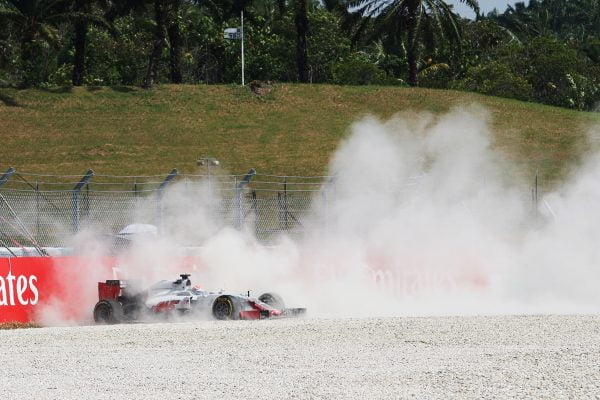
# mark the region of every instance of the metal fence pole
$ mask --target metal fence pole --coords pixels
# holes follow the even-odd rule
[[[236,214],[236,225],[237,229],[241,229],[243,224],[244,216],[242,205],[242,196],[243,190],[249,183],[256,174],[256,170],[252,167],[242,180],[236,186],[235,200]]]
[[[178,170],[174,167],[164,180],[159,186],[157,190],[157,217],[161,233],[164,229],[163,212],[162,201],[162,197],[164,189],[168,186],[171,181],[178,175]]]
[[[538,190],[539,174],[537,170],[536,172],[534,182],[534,187],[532,191],[533,202],[534,212],[534,219],[536,219],[537,221],[539,209],[538,200]]]
[[[284,180],[284,212],[285,228],[286,232],[289,228],[288,221],[288,208],[287,189],[287,177],[285,177]]]
[[[329,190],[331,190],[333,199],[335,202],[336,194],[335,190],[336,188],[336,182],[335,177],[331,177],[325,184],[323,188],[325,207],[325,226],[328,231],[330,227],[331,212],[330,207],[330,201]]]
[[[85,194],[83,198],[84,202],[83,201],[84,209],[83,207],[84,215],[87,219],[89,217],[90,209],[90,185],[86,183],[85,187],[86,189]]]
[[[80,223],[80,194],[81,190],[91,179],[94,175],[94,171],[90,168],[82,178],[75,186],[72,191],[73,218],[73,228],[74,232],[78,232]]]
[[[35,189],[36,195],[36,234],[39,238],[40,234],[40,207],[39,200],[40,196],[39,189],[39,183],[36,179]]]
[[[253,203],[252,208],[254,209],[255,219],[255,237],[259,238],[260,236],[259,235],[260,231],[259,224],[260,219],[259,218],[258,206],[257,195],[255,190],[253,190],[252,193],[252,199]]]
[[[277,192],[277,200],[278,218],[278,222],[279,230],[283,230],[285,225],[284,224],[284,213],[282,203],[282,196],[281,192]]]
[[[10,167],[0,178],[0,187],[7,183],[8,181],[15,172],[16,174],[16,169],[12,167]]]

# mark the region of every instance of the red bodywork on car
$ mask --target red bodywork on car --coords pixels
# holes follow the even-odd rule
[[[252,301],[250,301],[249,304],[253,309],[252,310],[240,311],[239,315],[240,319],[247,320],[253,320],[260,319],[269,318],[282,315],[282,311],[277,309],[267,308],[260,304]]]

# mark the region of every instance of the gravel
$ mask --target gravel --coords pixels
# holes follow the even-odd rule
[[[383,399],[408,398],[600,398],[600,316],[504,316],[500,317],[446,317],[347,319],[294,319],[263,321],[204,321],[198,322],[28,329],[1,332],[0,363],[3,367],[0,377],[0,394],[7,399],[174,399],[334,398]]]

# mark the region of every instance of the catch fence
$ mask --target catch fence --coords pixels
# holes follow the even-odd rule
[[[112,243],[126,240],[132,233],[147,234],[153,229],[162,236],[172,238],[183,246],[199,246],[219,229],[229,226],[238,229],[251,230],[259,241],[268,242],[280,234],[301,235],[313,226],[326,226],[330,220],[330,209],[337,198],[336,179],[328,176],[311,177],[263,175],[252,169],[242,175],[222,175],[209,173],[202,175],[179,174],[175,169],[166,175],[146,176],[120,176],[96,175],[91,170],[83,175],[43,175],[18,172],[11,168],[0,177],[0,250],[5,252],[9,248],[69,247],[76,232],[92,232]],[[539,203],[537,176],[532,187],[523,188],[523,201],[530,202],[533,216],[537,218],[539,208],[546,207],[553,213],[548,204]],[[419,186],[420,176],[406,182],[399,192],[410,191]]]
[[[131,232],[122,232],[123,228],[133,224],[156,227],[157,231],[175,237],[182,245],[197,246],[202,234],[177,235],[183,225],[189,231],[207,231],[206,226],[217,227],[230,226],[239,229],[252,229],[259,240],[268,241],[279,233],[300,234],[312,221],[310,211],[317,202],[327,202],[332,184],[331,177],[312,177],[261,175],[252,170],[243,175],[199,175],[179,174],[176,169],[162,176],[119,176],[97,175],[90,170],[84,175],[45,175],[21,173],[11,168],[0,179],[0,247],[64,247],[70,245],[73,234],[89,228],[109,239],[122,238]]]

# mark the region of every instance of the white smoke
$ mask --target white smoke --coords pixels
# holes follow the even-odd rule
[[[313,205],[307,231],[300,240],[283,235],[270,245],[261,244],[248,229],[234,230],[208,206],[221,200],[217,186],[202,182],[192,196],[180,183],[166,193],[165,201],[169,206],[167,235],[134,244],[124,259],[124,274],[152,280],[172,278],[178,272],[192,272],[194,279],[207,289],[259,293],[265,291],[278,291],[290,306],[307,306],[311,316],[352,316],[526,313],[583,313],[600,311],[600,160],[600,153],[591,153],[563,185],[540,199],[538,216],[532,210],[530,187],[510,176],[506,169],[507,161],[494,148],[488,113],[476,105],[441,115],[402,113],[386,121],[368,117],[354,124],[332,158],[329,171],[334,178]],[[181,251],[182,244],[202,242],[202,246],[197,252],[203,264],[178,271],[172,256]]]

